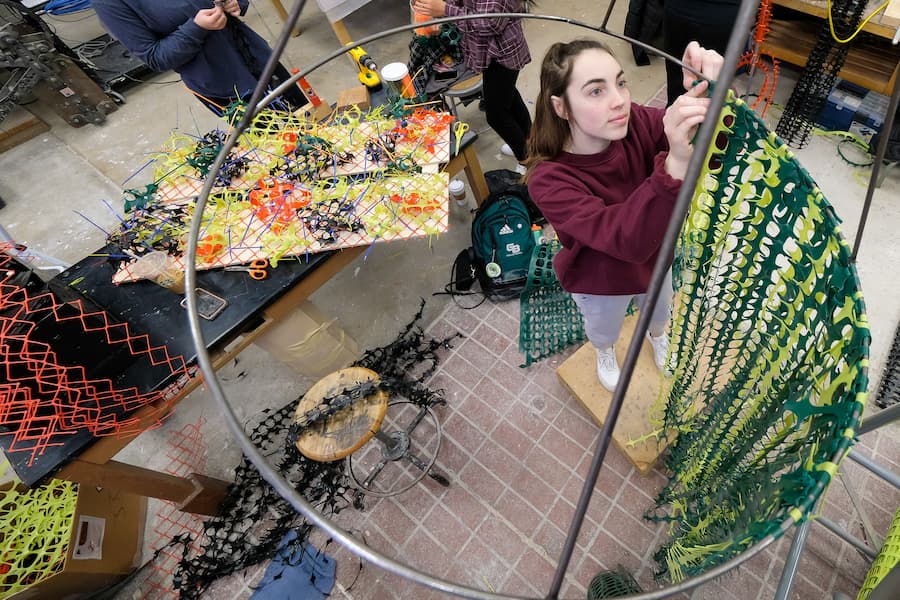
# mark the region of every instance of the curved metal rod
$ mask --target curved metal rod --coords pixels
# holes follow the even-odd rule
[[[602,429],[598,437],[594,455],[567,536],[560,560],[547,598],[555,599],[559,592],[597,481],[644,340],[652,315],[652,310],[639,311],[639,316]],[[676,203],[660,248],[649,287],[644,298],[645,306],[653,307],[657,302],[682,225],[689,209],[695,187],[705,160],[706,151],[711,145],[718,119],[708,118],[703,121],[697,133],[693,152],[677,198]],[[758,4],[757,0],[745,0],[741,6],[726,49],[725,58],[718,82],[714,87],[707,115],[719,115],[724,105],[746,39],[755,16]]]
[[[900,77],[895,78],[893,89],[888,104],[881,129],[881,136],[877,145],[867,190],[854,239],[850,260],[856,262],[858,254],[875,190],[879,186],[878,182],[886,153],[888,143],[900,100]]]
[[[425,26],[469,20],[486,18],[484,14],[471,14],[451,17],[444,17],[425,22],[399,26],[366,36],[351,42],[345,47],[332,51],[308,66],[300,69],[297,73],[274,89],[256,106],[254,114],[266,106],[300,79],[336,58],[345,54],[349,48],[364,44]],[[527,13],[489,13],[492,18],[516,18],[549,21],[567,24],[603,34],[640,47],[649,52],[677,64],[691,72],[701,79],[709,80],[695,69],[684,64],[681,60],[639,40],[606,29],[603,25],[597,26],[577,20],[565,17]],[[758,0],[748,0],[755,7]]]
[[[285,481],[247,436],[228,402],[211,361],[200,326],[200,319],[197,311],[195,262],[202,215],[215,179],[213,175],[221,168],[239,136],[248,126],[254,116],[287,87],[288,81],[281,85],[272,93],[262,98],[263,92],[306,1],[297,0],[284,24],[280,36],[248,105],[252,106],[225,140],[198,195],[194,218],[189,231],[186,258],[186,299],[190,333],[195,343],[198,363],[211,394],[218,405],[229,429],[244,453],[260,474],[294,509],[360,557],[387,571],[440,591],[478,600],[516,599],[521,597],[498,594],[464,586],[437,578],[377,552],[334,524]],[[722,575],[754,556],[772,543],[776,538],[769,535],[735,557],[703,573],[663,589],[629,596],[632,600],[660,600],[691,589]],[[697,74],[678,60],[642,42],[584,23],[566,18],[524,13],[504,13],[493,17],[506,16],[563,22],[608,35],[635,44],[675,62]],[[333,52],[292,77],[289,84],[346,52],[342,49]],[[366,37],[354,43],[358,45],[422,26],[411,24]],[[729,60],[727,56],[738,56],[734,34],[728,46],[725,69],[730,63],[732,72],[737,59]],[[659,294],[662,280],[658,262],[651,288],[655,299]],[[698,145],[710,143],[713,127],[704,125],[700,131]],[[700,168],[700,160],[691,160],[686,178],[696,181]],[[712,105],[721,107],[727,85],[716,88]],[[439,23],[485,17],[481,14],[438,19],[431,23]],[[778,528],[780,534],[792,527],[795,521],[788,516]],[[678,207],[686,208],[686,184],[679,195]],[[740,14],[744,17],[749,10],[746,5],[756,6],[756,0],[745,0]],[[674,237],[666,233],[670,252],[674,246]],[[634,365],[633,359],[624,386],[619,387],[624,391]],[[581,496],[590,495],[593,485],[586,486]],[[594,455],[598,473],[603,460]],[[746,19],[739,20],[743,30],[747,29]],[[637,347],[633,338],[629,354]]]

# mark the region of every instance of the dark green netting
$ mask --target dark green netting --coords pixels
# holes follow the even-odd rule
[[[662,391],[663,428],[679,432],[664,463],[672,475],[657,499],[657,510],[647,517],[670,522],[670,537],[655,558],[674,582],[703,571],[734,556],[767,535],[780,536],[792,523],[804,520],[837,469],[837,464],[852,443],[866,397],[869,333],[859,281],[832,207],[782,141],[741,101],[730,97],[721,118],[679,240],[675,266],[680,268],[670,332],[675,372]]]
[[[545,358],[585,339],[583,316],[569,293],[563,290],[555,274],[552,259],[561,247],[559,241],[555,239],[548,242],[543,242],[535,245],[530,264],[526,286],[520,296],[520,318],[519,351],[525,355],[525,366]]]
[[[595,576],[591,581],[588,587],[587,594],[587,600],[596,600],[626,596],[635,593],[639,593],[643,591],[635,580],[633,576],[620,565],[615,571],[605,571]]]

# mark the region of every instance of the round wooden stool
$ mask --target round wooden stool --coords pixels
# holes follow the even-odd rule
[[[393,496],[409,489],[427,475],[445,487],[450,485],[447,478],[432,470],[440,448],[442,432],[439,420],[430,408],[402,400],[388,401],[388,393],[380,389],[363,397],[352,397],[354,388],[367,382],[378,382],[378,374],[362,367],[351,367],[331,373],[312,386],[298,404],[294,417],[294,423],[302,422],[329,404],[341,403],[345,406],[322,418],[317,418],[300,433],[295,443],[299,451],[308,458],[319,461],[332,461],[345,458],[348,475],[359,491],[356,501],[361,503],[361,493],[383,498]]]
[[[365,397],[351,401],[348,406],[306,428],[298,437],[295,443],[298,450],[306,457],[321,462],[329,462],[345,458],[357,450],[373,437],[379,429],[386,413],[388,404],[388,393],[380,390]],[[350,367],[329,374],[314,384],[299,402],[294,414],[294,422],[302,420],[306,414],[314,410],[327,398],[333,398],[346,391],[370,381],[378,382],[378,373],[362,367]]]

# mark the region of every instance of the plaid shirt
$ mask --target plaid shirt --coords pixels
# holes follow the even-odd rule
[[[518,71],[532,60],[524,34],[521,19],[500,19],[486,18],[459,21],[455,24],[464,33],[462,42],[466,63],[473,71],[483,72],[494,59],[504,67]],[[447,16],[487,13],[508,13],[523,12],[523,0],[447,0],[445,12]]]

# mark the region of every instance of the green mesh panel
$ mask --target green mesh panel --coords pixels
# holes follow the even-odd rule
[[[568,292],[563,290],[555,274],[552,262],[553,257],[561,246],[555,239],[547,243],[536,244],[530,263],[526,286],[520,297],[520,318],[519,351],[525,355],[525,366],[545,358],[585,339],[583,320],[580,311]]]
[[[865,600],[886,575],[900,563],[900,508],[895,515],[879,554],[873,563],[857,596],[857,600]]]
[[[57,573],[64,566],[73,522],[77,497],[77,486],[69,482],[51,478],[46,485],[20,492],[13,488],[0,491],[0,600],[13,596]]]
[[[770,533],[778,538],[792,523],[802,521],[832,477],[851,443],[865,402],[869,332],[858,279],[832,209],[811,178],[786,147],[743,102],[730,97],[723,113],[679,241],[676,263],[680,267],[670,331],[675,372],[662,391],[663,427],[679,432],[665,463],[672,475],[657,498],[657,510],[648,517],[670,522],[670,537],[655,558],[675,582],[727,560]]]

